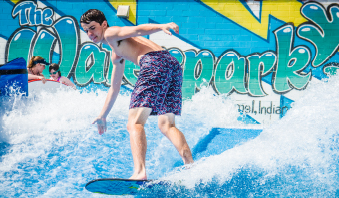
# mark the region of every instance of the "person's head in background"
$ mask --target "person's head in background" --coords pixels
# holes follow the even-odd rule
[[[60,69],[58,64],[52,63],[49,67],[49,72],[52,79],[57,80],[61,77],[61,74]]]
[[[27,66],[28,69],[32,74],[42,76],[42,73],[45,68],[45,65],[49,65],[50,64],[46,62],[45,59],[40,56],[33,56],[30,60]]]
[[[52,63],[49,67],[50,80],[58,81],[59,82],[67,85],[70,86],[76,90],[76,86],[66,77],[63,77],[61,74],[60,70],[60,66],[58,64]]]

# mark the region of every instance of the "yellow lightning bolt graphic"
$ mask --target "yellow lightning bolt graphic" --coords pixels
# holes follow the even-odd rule
[[[136,15],[137,9],[136,11],[137,4],[136,0],[109,0],[109,1],[114,8],[117,9],[119,5],[129,5],[130,7],[129,18],[127,19],[135,25],[136,25]]]
[[[283,21],[288,22],[293,22],[295,26],[307,21],[300,13],[300,9],[303,4],[295,0],[263,0],[262,2],[261,19],[260,23],[246,8],[239,0],[202,0],[202,2],[221,14],[238,24],[258,35],[266,39],[269,26],[269,14]]]
[[[12,1],[15,5],[16,4],[21,0],[11,0],[11,3]]]

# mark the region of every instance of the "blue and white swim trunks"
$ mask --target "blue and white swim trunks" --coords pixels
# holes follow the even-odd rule
[[[168,51],[162,50],[164,51],[157,51],[148,53],[141,57],[139,62],[140,66],[140,71],[138,79],[136,83],[133,91],[131,97],[130,109],[137,107],[147,107],[152,108],[151,115],[162,115],[168,113],[173,113],[176,115],[181,115],[182,99],[182,69],[179,63],[176,58],[171,55]]]

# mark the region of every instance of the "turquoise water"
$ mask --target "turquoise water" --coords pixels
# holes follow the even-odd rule
[[[196,161],[193,167],[184,168],[176,150],[157,128],[157,117],[150,117],[145,126],[148,144],[146,165],[149,179],[157,179],[169,181],[171,185],[144,192],[139,196],[160,197],[313,197],[339,197],[338,152],[339,124],[339,78],[335,76],[326,82],[312,82],[301,99],[296,102],[286,116],[270,125],[246,125],[238,121],[237,105],[223,96],[216,96],[212,90],[204,89],[190,100],[184,102],[182,116],[176,118],[177,127],[183,131],[192,150]],[[61,90],[55,94],[43,92],[30,99],[26,99],[16,96],[1,99],[0,136],[0,197],[107,197],[103,195],[89,193],[83,188],[88,181],[99,178],[112,177],[127,178],[133,173],[133,162],[130,150],[129,137],[126,127],[130,94],[128,89],[122,89],[116,103],[108,117],[108,132],[101,136],[97,132],[96,126],[91,124],[102,108],[108,88],[93,86],[81,91]]]

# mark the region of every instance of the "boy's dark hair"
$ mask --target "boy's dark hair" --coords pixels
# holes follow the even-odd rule
[[[88,24],[93,21],[94,21],[100,24],[100,25],[105,21],[107,21],[105,16],[103,12],[99,10],[95,9],[91,9],[87,11],[82,15],[80,19],[80,23],[84,23]]]

